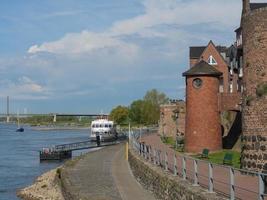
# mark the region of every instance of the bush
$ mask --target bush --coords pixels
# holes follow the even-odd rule
[[[262,97],[267,95],[267,83],[264,83],[260,84],[257,86],[256,93],[258,97]]]

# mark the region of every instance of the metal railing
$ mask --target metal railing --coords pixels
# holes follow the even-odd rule
[[[253,199],[264,200],[267,174],[234,168],[229,166],[214,164],[207,161],[191,157],[181,154],[180,155],[173,150],[169,149],[165,152],[150,145],[146,145],[144,142],[140,143],[138,139],[138,134],[132,134],[130,143],[133,149],[139,153],[142,157],[153,164],[158,166],[171,173],[175,176],[180,176],[183,180],[187,180],[193,184],[193,186],[201,186],[211,193],[215,192],[228,198],[232,200],[236,199],[253,200]]]

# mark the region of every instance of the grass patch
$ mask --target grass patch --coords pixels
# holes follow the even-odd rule
[[[229,150],[223,150],[218,152],[212,153],[210,153],[207,159],[204,159],[212,163],[219,164],[223,164],[223,160],[226,153],[230,153],[233,154],[232,167],[239,168],[240,168],[240,156],[241,156],[240,152]],[[199,158],[198,154],[197,156],[193,156]]]
[[[183,139],[180,144],[179,143],[177,147],[175,138],[171,137],[161,136],[161,141],[165,144],[172,146],[170,147],[172,148],[179,152],[184,152],[184,149],[182,143],[183,145]]]
[[[174,138],[172,137],[168,137],[164,136],[166,137],[162,136],[161,139],[164,144],[169,144],[167,145],[175,146],[176,142]]]

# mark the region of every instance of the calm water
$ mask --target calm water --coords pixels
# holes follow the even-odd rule
[[[11,125],[0,124],[0,200],[13,200],[18,199],[16,196],[16,190],[24,187],[31,184],[37,176],[38,176],[44,172],[63,164],[59,162],[47,163],[39,163],[39,152],[38,152],[41,148],[57,144],[61,144],[75,142],[79,141],[88,140],[89,130],[54,131],[38,131],[30,130],[30,128],[25,127],[25,133],[19,133],[15,132],[17,126]],[[76,156],[82,152],[75,152]]]

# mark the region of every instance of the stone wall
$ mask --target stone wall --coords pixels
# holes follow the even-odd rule
[[[242,130],[243,134],[243,140],[242,167],[251,170],[262,171],[267,172],[267,154],[266,150],[267,142],[267,95],[258,95],[257,90],[260,85],[267,85],[267,12],[267,7],[251,11],[248,9],[243,9],[247,12],[243,12],[242,22],[244,61],[244,78],[243,111],[242,122],[243,126]]]
[[[183,180],[178,177],[173,176],[167,172],[165,172],[160,168],[156,167],[145,161],[137,155],[134,151],[130,150],[129,153],[129,162],[133,173],[136,178],[142,185],[142,186],[151,191],[155,195],[157,199],[180,200],[219,200],[226,199],[219,196],[215,193],[209,193],[205,190],[200,187],[193,186],[188,182]]]
[[[160,108],[160,113],[159,134],[171,137],[176,137],[176,135],[184,135],[185,129],[185,102],[183,101],[175,101],[175,102],[163,105]]]

